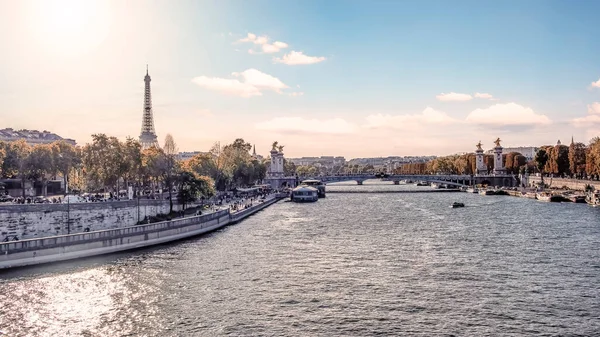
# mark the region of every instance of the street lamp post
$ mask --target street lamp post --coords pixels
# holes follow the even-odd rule
[[[70,234],[70,201],[67,194],[66,196],[67,200],[67,226],[68,234]]]

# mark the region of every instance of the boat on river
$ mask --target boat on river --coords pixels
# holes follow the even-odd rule
[[[586,195],[585,202],[594,207],[596,207],[600,206],[600,192],[596,191],[592,192],[588,192]]]
[[[309,186],[314,188],[317,189],[319,199],[320,198],[324,198],[326,195],[326,190],[325,185],[321,180],[313,179],[308,179],[310,180],[306,180],[302,181],[300,185]]]
[[[479,192],[477,188],[473,187],[470,187],[466,189],[466,192],[469,193],[477,193]]]
[[[552,196],[550,193],[544,192],[540,192],[542,193],[537,193],[536,196],[537,200],[543,201],[546,202],[550,202],[552,198]]]
[[[477,192],[481,195],[494,195],[496,194],[494,190],[490,189],[481,189]]]
[[[464,203],[454,202],[451,206],[451,208],[458,208],[465,207]]]
[[[292,190],[290,194],[290,200],[296,202],[315,202],[319,199],[318,192],[317,188],[305,185],[300,185]]]

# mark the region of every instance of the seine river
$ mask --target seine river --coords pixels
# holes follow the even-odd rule
[[[0,272],[0,336],[371,336],[375,335],[432,336],[591,336],[600,334],[600,210],[581,204],[560,204],[503,196],[484,196],[462,193],[393,194],[389,193],[332,193],[313,204],[278,203],[240,223],[201,237],[152,249],[46,266]],[[328,186],[329,190],[360,190],[429,189],[415,186],[365,186]],[[448,206],[454,201],[465,202],[466,208],[453,209]]]

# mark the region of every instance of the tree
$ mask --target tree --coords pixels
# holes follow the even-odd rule
[[[542,148],[540,148],[536,154],[535,158],[535,162],[539,171],[540,171],[542,186],[544,185],[544,178],[543,180],[544,168],[545,168],[549,158],[547,152]]]
[[[176,158],[178,151],[177,146],[171,134],[167,134],[165,138],[165,143],[163,148],[165,169],[164,172],[164,181],[168,189],[170,210],[170,214],[173,210],[173,206],[172,195],[173,185],[175,180],[175,176],[177,169],[177,162]]]
[[[54,162],[52,146],[47,144],[38,144],[33,147],[26,160],[25,170],[27,178],[32,181],[41,180],[42,184],[42,195],[47,196],[47,177],[54,174],[57,170]]]
[[[92,137],[92,144],[86,144],[83,150],[83,160],[84,170],[87,180],[93,184],[92,186],[97,189],[105,189],[109,187],[117,193],[119,192],[118,180],[124,176],[127,169],[127,163],[122,148],[122,143],[115,137],[109,137],[104,134],[94,134]]]
[[[548,164],[546,168],[546,172],[561,175],[569,172],[569,157],[568,159],[569,148],[564,145],[557,145],[553,147],[548,147],[546,150],[548,154]]]
[[[5,157],[3,162],[2,171],[3,175],[10,178],[19,177],[21,180],[22,192],[22,196],[25,197],[25,182],[27,178],[27,172],[26,168],[27,162],[31,148],[24,140],[17,140],[9,143],[5,143]]]
[[[3,166],[6,155],[5,144],[4,142],[0,141],[0,177],[4,176],[3,175]]]
[[[596,175],[600,174],[600,137],[594,137],[590,142],[590,144],[587,149],[586,158],[586,170],[589,175]]]
[[[216,181],[218,178],[218,171],[216,158],[212,154],[208,153],[201,153],[196,155],[190,159],[185,163],[185,169],[194,173],[201,176],[207,176],[211,177]]]
[[[284,161],[284,175],[287,176],[292,176],[296,174],[296,165],[292,162],[284,158],[283,163]]]
[[[54,143],[52,148],[53,152],[53,159],[57,170],[62,176],[65,187],[65,193],[68,193],[69,179],[69,174],[72,169],[79,167],[82,163],[82,156],[81,149],[70,144],[64,141],[59,141]]]
[[[210,177],[197,175],[192,172],[187,171],[183,171],[178,174],[177,179],[179,190],[178,199],[184,211],[186,205],[194,201],[199,197],[211,197],[215,194],[214,183]]]
[[[122,147],[123,158],[123,162],[126,168],[124,172],[125,186],[128,187],[131,183],[137,188],[141,183],[143,174],[143,170],[142,165],[143,165],[142,152],[141,144],[136,140],[132,138],[128,137]],[[137,190],[136,188],[135,194],[137,194]]]
[[[571,174],[577,175],[581,176],[585,171],[586,157],[585,158],[586,150],[585,144],[581,143],[573,143],[569,147],[568,157],[569,161],[569,167]]]
[[[150,185],[151,189],[151,193],[153,196],[157,185],[160,183],[161,179],[165,174],[166,166],[165,160],[165,156],[163,150],[157,147],[151,147],[146,149],[142,153],[142,171],[143,179],[146,183],[146,185]]]

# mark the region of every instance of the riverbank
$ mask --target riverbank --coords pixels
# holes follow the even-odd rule
[[[183,239],[210,232],[240,221],[253,214],[283,199],[284,195],[274,194],[263,201],[241,211],[232,212],[228,209],[202,215],[182,218],[142,225],[132,226],[67,235],[52,236],[41,238],[7,242],[0,243],[0,269],[12,268],[74,259],[106,254],[156,245]]]

